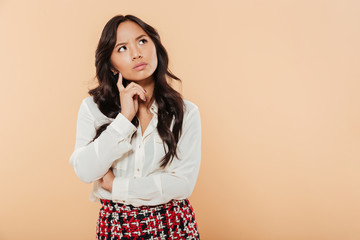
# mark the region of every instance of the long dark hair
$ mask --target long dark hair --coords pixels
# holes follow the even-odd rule
[[[118,87],[117,88],[118,75],[113,75],[111,69],[114,69],[110,59],[111,54],[116,43],[117,29],[120,23],[127,21],[132,21],[140,26],[147,34],[151,38],[155,45],[157,54],[158,62],[157,68],[153,74],[154,80],[154,88],[153,95],[149,102],[156,101],[158,105],[158,119],[157,130],[161,138],[168,148],[167,152],[164,144],[166,155],[162,158],[160,167],[165,168],[172,160],[174,156],[178,157],[177,152],[177,144],[182,131],[182,126],[185,107],[183,99],[181,94],[175,90],[168,84],[166,76],[181,82],[179,78],[172,74],[168,67],[169,58],[166,50],[161,43],[159,34],[156,29],[147,24],[140,19],[132,15],[117,15],[107,22],[102,32],[96,51],[95,61],[96,71],[96,77],[100,85],[88,92],[93,98],[101,112],[108,117],[115,118],[121,111],[121,106]],[[96,129],[96,134],[92,142],[105,130],[110,123],[106,123]],[[138,128],[139,123],[138,118],[134,117],[131,122]],[[131,82],[123,77],[123,84],[125,88]],[[171,132],[170,125],[174,117],[174,124]]]

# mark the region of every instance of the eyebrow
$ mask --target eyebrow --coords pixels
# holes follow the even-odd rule
[[[121,43],[116,44],[114,48],[115,48],[120,45],[125,44],[128,42],[123,42]],[[139,36],[135,39],[137,40],[147,35],[143,34]]]

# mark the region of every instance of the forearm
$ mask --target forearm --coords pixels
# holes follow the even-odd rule
[[[119,138],[115,136],[111,133],[109,131],[105,130],[97,139],[86,146],[81,147],[75,151],[71,157],[71,161],[73,165],[76,174],[83,182],[89,183],[98,179],[102,177],[108,170],[111,166],[114,161],[124,156],[125,153],[132,150],[131,144],[124,139],[119,140]]]
[[[84,182],[89,183],[102,177],[111,166],[114,161],[124,156],[124,154],[132,150],[130,142],[132,134],[136,131],[136,127],[124,116],[120,112],[117,116],[100,135],[100,136],[93,141],[92,140],[96,133],[96,130],[94,126],[95,120],[90,111],[85,101],[83,101],[80,107],[78,114],[76,140],[75,149],[70,158],[70,163],[74,168],[76,174]]]
[[[118,201],[122,201],[126,202],[135,206],[148,205],[155,205],[162,204],[168,202],[172,199],[183,199],[189,197],[193,191],[194,185],[189,182],[188,179],[177,176],[170,174],[160,174],[149,177],[139,178],[136,179],[132,178],[123,178],[115,177],[112,187],[112,192],[113,200]]]

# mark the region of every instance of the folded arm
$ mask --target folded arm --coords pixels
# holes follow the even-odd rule
[[[137,178],[115,177],[112,187],[112,196],[113,200],[126,202],[135,206],[148,205],[156,205],[165,203],[173,199],[183,199],[189,197],[193,191],[198,176],[201,159],[201,123],[199,109],[196,107],[188,114],[183,125],[183,132],[178,143],[178,154],[179,158],[174,157],[174,158],[170,165],[163,172],[155,172],[152,174],[145,177]]]
[[[75,149],[70,158],[70,163],[73,167],[77,176],[84,182],[89,183],[99,179],[108,171],[114,161],[121,157],[127,152],[132,150],[132,147],[130,143],[131,135],[136,131],[136,127],[125,117],[120,112],[116,117],[111,124],[110,123],[97,139],[90,143],[96,133],[96,130],[94,125],[95,121],[84,99],[79,109],[78,113],[76,133],[76,140]]]

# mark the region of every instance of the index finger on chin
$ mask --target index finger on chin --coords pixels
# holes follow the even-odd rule
[[[122,82],[123,82],[122,74],[119,72],[118,79],[118,83],[117,83],[119,90],[122,90],[126,87],[124,87]]]

